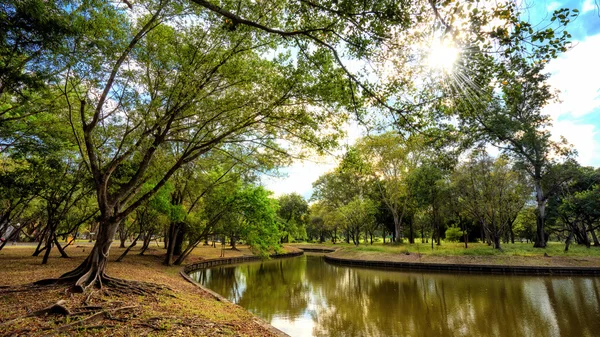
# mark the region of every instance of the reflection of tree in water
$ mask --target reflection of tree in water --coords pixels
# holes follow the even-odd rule
[[[306,262],[305,258],[293,258],[243,264],[236,266],[220,267],[198,272],[197,280],[202,284],[261,317],[269,321],[276,315],[294,318],[304,313],[307,307],[309,293],[306,282],[303,282]]]
[[[220,293],[267,320],[271,320],[275,315],[294,319],[308,310],[308,301],[312,302],[310,310],[315,322],[314,334],[318,336],[595,336],[600,328],[600,278],[523,277],[496,275],[432,274],[340,267],[322,262],[320,257],[308,256],[304,258],[277,260],[209,270],[198,278],[208,287]]]
[[[210,269],[200,270],[191,275],[197,282],[225,297],[234,302],[236,302],[241,296],[245,288],[245,280],[237,276],[239,274],[237,271],[235,266],[226,266],[222,267],[217,267]]]
[[[308,265],[307,277],[317,293],[325,297],[324,306],[318,307],[314,315],[316,323],[314,334],[318,336],[514,336],[549,336],[572,335],[592,336],[593,327],[600,328],[599,315],[600,306],[598,292],[600,281],[595,279],[541,278],[502,276],[427,274],[394,272],[330,266],[318,268]]]
[[[271,321],[274,315],[281,315],[292,319],[298,317],[304,313],[307,308],[309,294],[308,287],[304,279],[306,264],[306,259],[302,258],[293,258],[265,262],[256,267],[252,265],[240,269],[246,277],[246,284],[247,288],[238,304],[269,321]]]

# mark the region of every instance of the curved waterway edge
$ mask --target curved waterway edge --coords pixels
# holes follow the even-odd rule
[[[465,273],[495,274],[532,275],[581,276],[600,276],[600,268],[596,267],[570,267],[548,266],[522,266],[500,265],[465,264],[408,262],[394,261],[370,260],[353,259],[338,257],[334,257],[326,254],[324,258],[326,262],[339,265],[369,267],[384,268],[402,270],[442,272],[454,273],[452,272]]]
[[[190,277],[189,273],[194,271],[220,266],[238,263],[257,261],[262,259],[258,256],[239,256],[241,257],[209,259],[182,267],[179,274],[186,280],[209,294],[218,301],[232,304],[238,306],[238,305],[230,301],[226,298],[214,291],[204,286]],[[253,315],[255,322],[277,336],[285,337],[289,337],[289,335],[273,326],[263,319],[251,313]],[[296,257],[304,254],[304,250],[299,250],[301,251],[281,254],[275,254],[269,257],[276,259],[281,258]],[[245,307],[244,309],[249,312]]]

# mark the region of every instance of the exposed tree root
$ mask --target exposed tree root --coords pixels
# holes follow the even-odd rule
[[[65,316],[71,315],[71,312],[65,307],[66,301],[62,300],[60,300],[54,304],[45,308],[38,310],[33,312],[26,316],[42,316],[48,314],[53,314]]]
[[[120,279],[108,276],[103,273],[98,273],[92,277],[89,272],[82,275],[69,273],[65,274],[58,278],[50,279],[45,279],[37,281],[33,284],[39,286],[73,284],[69,289],[69,293],[83,293],[87,291],[91,291],[84,303],[87,303],[94,293],[94,289],[100,289],[118,292],[124,294],[149,295],[153,295],[160,292],[171,289],[167,286],[146,282],[135,281]],[[1,293],[5,289],[0,289]],[[170,293],[166,295],[172,296]]]
[[[114,319],[111,315],[121,311],[128,310],[138,308],[135,304],[134,306],[127,306],[111,309],[103,310],[93,314],[83,319],[67,324],[57,327],[52,333],[47,335],[48,336],[54,335],[58,332],[63,332],[71,330],[75,328],[79,329],[92,328],[86,324],[99,322],[105,319]]]

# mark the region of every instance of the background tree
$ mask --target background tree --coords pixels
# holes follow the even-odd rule
[[[279,208],[277,212],[278,215],[282,221],[283,227],[281,231],[283,235],[281,239],[281,243],[289,242],[289,235],[296,239],[304,239],[306,236],[306,230],[305,226],[308,219],[308,203],[302,196],[296,193],[295,193],[281,195],[278,199]]]
[[[359,142],[358,149],[360,153],[371,166],[371,171],[376,181],[376,185],[384,205],[388,207],[393,217],[395,236],[400,243],[402,241],[403,233],[403,221],[409,207],[410,209],[411,191],[408,187],[408,174],[417,167],[421,158],[419,146],[420,138],[415,136],[405,140],[403,136],[396,132],[388,132],[383,134],[364,138]],[[414,243],[414,237],[411,230],[409,237],[409,243]]]
[[[513,170],[508,161],[504,158],[493,159],[485,154],[479,154],[475,153],[470,162],[466,163],[456,171],[454,178],[459,188],[462,203],[471,216],[479,221],[484,229],[488,239],[496,249],[501,249],[501,239],[512,230],[512,226],[519,212],[525,204],[528,196],[528,187],[523,177]]]

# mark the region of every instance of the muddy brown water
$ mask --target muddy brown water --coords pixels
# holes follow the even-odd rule
[[[450,274],[400,271],[340,266],[326,263],[320,254],[307,254],[299,257],[216,267],[194,272],[190,275],[198,282],[236,303],[292,336],[522,336],[600,336],[600,277],[570,277]]]

